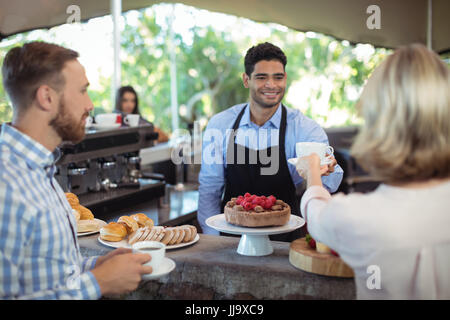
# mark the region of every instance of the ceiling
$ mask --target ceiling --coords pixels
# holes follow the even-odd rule
[[[312,31],[330,35],[338,39],[344,39],[354,43],[369,43],[376,46],[394,48],[413,42],[418,42],[426,44],[427,24],[427,0],[263,0],[183,0],[179,1],[135,0],[122,0],[122,11],[148,7],[157,3],[180,3],[212,11],[225,13],[247,18],[255,21],[278,23],[299,31]],[[70,15],[66,10],[70,5],[75,4],[80,8],[81,20],[86,20],[92,18],[110,14],[110,0],[13,0],[0,0],[0,38],[4,38],[14,34],[39,28],[47,28],[65,23]],[[432,48],[439,53],[450,51],[450,0],[432,0]],[[367,22],[374,13],[367,13],[367,8],[371,5],[377,5],[380,9],[380,29],[368,29]]]

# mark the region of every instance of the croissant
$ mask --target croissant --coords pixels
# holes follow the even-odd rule
[[[123,224],[126,228],[128,234],[130,234],[136,231],[139,227],[137,222],[132,218],[128,216],[121,216],[118,220],[117,222]]]
[[[91,211],[87,208],[79,204],[73,207],[72,208],[77,211],[80,215],[80,220],[93,220],[94,218],[94,216]]]

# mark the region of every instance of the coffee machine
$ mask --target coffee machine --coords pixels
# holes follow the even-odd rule
[[[85,139],[77,144],[63,143],[60,147],[62,154],[57,163],[57,170],[55,177],[65,192],[71,192],[77,195],[81,204],[98,213],[125,206],[131,202],[146,201],[164,196],[165,188],[164,177],[159,175],[150,175],[141,173],[139,152],[142,148],[153,147],[158,136],[151,124],[134,127],[124,127],[108,130],[91,130],[87,131]]]

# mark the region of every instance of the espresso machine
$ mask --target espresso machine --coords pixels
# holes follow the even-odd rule
[[[91,130],[87,131],[85,139],[77,144],[64,142],[60,147],[62,155],[57,164],[57,170],[55,177],[65,192],[71,192],[77,195],[81,204],[87,207],[97,214],[102,214],[125,207],[129,204],[164,197],[165,187],[164,175],[141,173],[139,152],[142,148],[153,147],[158,136],[151,124],[134,127],[124,127],[108,130]]]

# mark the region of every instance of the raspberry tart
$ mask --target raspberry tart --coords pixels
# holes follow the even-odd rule
[[[224,211],[226,221],[231,224],[239,226],[252,227],[282,226],[288,222],[290,218],[291,212],[290,206],[282,200],[278,200],[272,195],[268,197],[253,195],[246,193],[245,195],[234,198],[227,202]]]

